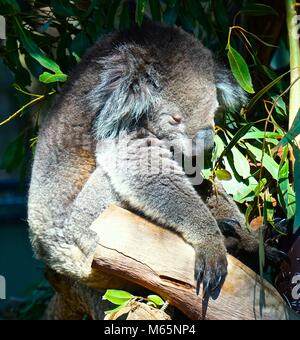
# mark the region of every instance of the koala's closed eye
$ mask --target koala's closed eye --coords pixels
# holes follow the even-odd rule
[[[174,125],[176,125],[182,123],[183,119],[182,116],[181,116],[177,114],[173,115],[171,115],[170,123]]]

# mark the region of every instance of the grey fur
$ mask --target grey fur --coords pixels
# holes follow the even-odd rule
[[[97,119],[95,129],[97,139],[110,138],[116,138],[121,131],[127,131],[132,127],[136,126],[141,118],[151,112],[159,100],[159,77],[152,64],[152,60],[144,49],[135,44],[125,44],[114,48],[111,55],[99,61],[102,68],[101,77],[99,84],[89,95],[90,102],[97,111]]]
[[[172,28],[156,24],[148,24],[143,27],[126,32],[116,32],[94,46],[81,61],[41,128],[33,167],[29,198],[29,220],[32,244],[36,254],[52,269],[59,273],[81,281],[90,275],[93,256],[98,240],[97,236],[90,228],[91,223],[112,203],[142,214],[164,227],[179,233],[194,246],[196,253],[195,275],[198,280],[203,278],[205,286],[212,290],[221,286],[227,272],[226,251],[223,238],[217,224],[217,210],[202,200],[193,187],[181,168],[172,157],[166,142],[177,139],[184,149],[187,140],[193,138],[200,129],[214,129],[214,115],[218,107],[216,81],[214,71],[216,67],[211,54],[202,44],[190,35],[177,28]],[[159,171],[155,176],[148,171],[149,150],[153,150],[151,163],[159,165],[163,162],[173,169],[172,173]],[[232,219],[235,212],[242,219],[237,208],[231,209],[234,204],[229,198],[226,210]],[[118,167],[109,166],[115,155],[120,155]]]
[[[247,96],[245,92],[237,83],[230,72],[223,67],[222,69],[219,64],[216,70],[218,71],[215,73],[218,99],[219,103],[222,108],[226,108],[232,111],[239,109],[247,103]]]

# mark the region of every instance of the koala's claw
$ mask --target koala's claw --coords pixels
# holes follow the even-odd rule
[[[219,294],[224,283],[227,275],[227,262],[226,253],[224,250],[224,254],[218,256],[217,260],[215,259],[217,255],[215,254],[211,255],[203,249],[199,251],[196,249],[195,277],[196,283],[196,292],[198,296],[199,295],[201,283],[203,287],[203,299],[207,299],[209,297],[213,298],[214,300],[218,298]]]

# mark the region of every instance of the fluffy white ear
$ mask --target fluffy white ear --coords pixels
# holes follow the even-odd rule
[[[231,73],[227,70],[217,66],[217,72],[215,76],[216,80],[217,93],[218,97],[219,105],[223,108],[225,108],[231,111],[235,111],[239,109],[243,106],[247,104],[248,100],[247,96],[244,90],[239,86],[234,78]]]
[[[115,48],[111,55],[106,57],[100,62],[102,66],[101,81],[89,95],[89,100],[93,106],[97,113],[95,128],[95,132],[97,139],[112,138],[118,136],[121,131],[127,131],[134,127],[142,117],[150,112],[152,108],[159,99],[159,77],[154,67],[154,61],[150,58],[145,50],[136,44],[126,44]]]

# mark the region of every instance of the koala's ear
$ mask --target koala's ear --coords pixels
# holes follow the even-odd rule
[[[229,71],[222,67],[218,66],[217,71],[215,75],[217,91],[218,100],[221,107],[227,109],[231,111],[235,111],[239,109],[247,104],[248,100],[247,96],[245,92],[238,84],[232,75]]]
[[[134,44],[127,44],[115,48],[112,54],[102,59],[100,62],[102,66],[101,79],[99,85],[89,94],[89,99],[97,113],[95,128],[95,132],[97,139],[110,138],[114,138],[122,131],[128,131],[138,123],[142,117],[148,114],[159,99],[159,77],[154,68],[154,62],[148,55],[144,49]]]

